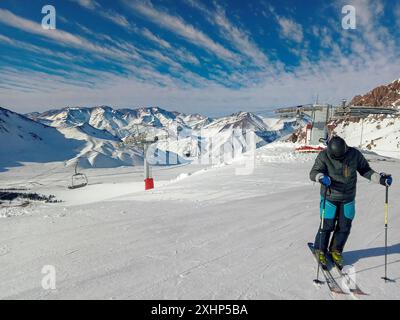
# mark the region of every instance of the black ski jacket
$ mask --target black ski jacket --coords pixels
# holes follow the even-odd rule
[[[321,174],[328,175],[331,179],[330,193],[328,189],[327,200],[330,201],[346,202],[355,200],[356,194],[357,172],[362,176],[370,180],[376,180],[378,174],[373,170],[371,168],[368,162],[359,150],[349,147],[349,148],[345,155],[343,160],[338,160],[331,158],[326,150],[323,151],[318,155],[310,173],[310,179],[317,182]],[[321,185],[321,194],[323,197],[325,190],[325,186]]]

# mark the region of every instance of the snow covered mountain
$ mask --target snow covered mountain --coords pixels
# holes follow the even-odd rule
[[[371,115],[364,119],[356,118],[338,119],[333,121],[328,124],[334,133],[344,138],[348,144],[354,147],[359,147],[365,150],[371,151],[378,154],[394,158],[400,158],[400,114],[395,115]]]
[[[261,131],[268,131],[269,129],[265,122],[263,121],[261,117],[249,112],[238,112],[226,117],[220,118],[209,124],[206,128],[211,130],[211,129],[215,130],[220,131],[232,128],[234,129],[238,128],[246,130]]]
[[[137,133],[138,127],[150,126],[156,128],[164,128],[172,126],[176,123],[186,126],[184,120],[180,118],[180,114],[171,112],[157,107],[132,109],[114,109],[108,106],[100,106],[91,108],[69,107],[58,110],[53,110],[40,113],[33,113],[26,115],[34,120],[57,128],[72,127],[79,125],[88,124],[96,129],[105,130],[114,136],[122,139]]]
[[[210,144],[214,148],[221,148],[232,140],[232,130],[238,129],[254,132],[256,136],[257,148],[293,132],[297,125],[296,120],[265,119],[250,112],[239,112],[223,118],[214,119],[198,114],[189,115],[177,112],[171,112],[158,107],[131,109],[117,109],[107,106],[99,106],[94,108],[71,107],[39,113],[31,113],[24,116],[1,108],[0,131],[2,138],[1,146],[3,151],[1,167],[24,161],[40,162],[65,161],[66,165],[72,165],[78,161],[80,167],[114,167],[139,164],[143,162],[143,155],[140,149],[125,144],[124,142],[145,132],[163,137],[156,147],[160,154],[175,154],[181,159],[193,160],[210,151]]]
[[[132,123],[150,125],[156,127],[164,127],[170,125],[173,121],[177,121],[177,114],[179,113],[174,112],[170,112],[161,108],[157,107],[152,107],[146,108],[142,107],[137,109],[122,109],[118,110],[123,114],[124,119],[126,119],[128,123]]]
[[[86,168],[107,168],[114,167],[135,165],[143,163],[143,156],[139,149],[126,148],[121,144],[121,140],[115,137],[103,129],[103,130],[97,129],[86,123],[81,125],[73,127],[63,127],[57,128],[59,132],[63,134],[67,138],[81,141],[83,146],[76,150],[76,154],[66,162],[66,166],[73,165],[77,162],[79,162],[79,167]]]
[[[143,162],[143,157],[139,151],[120,147],[121,140],[104,129],[99,129],[81,120],[86,117],[84,110],[74,110],[69,114],[64,113],[61,117],[57,112],[49,112],[49,121],[38,122],[4,108],[0,108],[0,170],[4,170],[4,168],[18,165],[23,162],[37,162],[42,163],[46,162],[65,161],[66,165],[72,165],[79,161],[79,167],[115,167]],[[57,123],[57,129],[43,123],[52,124]]]
[[[184,114],[177,114],[177,120],[182,123],[194,130],[198,130],[204,127],[213,122],[213,119],[210,118],[199,114],[188,115]]]
[[[150,129],[157,135],[167,135],[169,140],[164,147],[181,155],[186,152],[184,150],[196,148],[200,136],[205,137],[213,137],[219,140],[218,146],[226,142],[226,131],[239,128],[252,131],[257,134],[260,145],[271,142],[283,135],[290,133],[295,122],[286,122],[278,129],[270,127],[261,117],[249,112],[239,112],[223,118],[214,119],[198,114],[189,115],[177,112],[171,112],[158,107],[130,109],[115,109],[105,106],[90,108],[66,108],[59,110],[53,110],[42,113],[28,114],[32,119],[57,128],[76,127],[85,124],[108,133],[112,136],[123,140]]]
[[[34,120],[53,127],[59,128],[81,126],[85,124],[92,126],[92,127],[100,130],[104,130],[113,135],[118,136],[118,129],[127,125],[128,121],[124,118],[124,114],[107,106],[99,106],[101,107],[89,108],[69,107],[57,110],[52,110],[41,113],[35,113],[27,114],[27,116]]]
[[[228,129],[240,128],[257,132],[262,132],[274,130],[259,116],[249,112],[238,112],[224,118],[214,119],[198,114],[189,115],[177,112],[171,112],[158,107],[154,107],[133,109],[116,109],[106,106],[99,106],[92,108],[69,107],[58,110],[47,111],[42,113],[35,113],[27,114],[27,116],[34,120],[57,128],[64,127],[72,127],[87,124],[97,129],[106,130],[114,136],[122,139],[126,137],[130,134],[135,134],[138,126],[150,126],[156,128],[175,128],[179,126],[181,130],[186,129],[198,130],[202,129],[219,132]]]
[[[71,138],[66,137],[56,129],[34,121],[26,117],[3,108],[0,108],[0,171],[7,166],[14,166],[22,162],[40,162],[63,161],[74,157],[77,149],[83,147],[84,142]]]
[[[98,139],[108,140],[121,142],[121,139],[113,135],[108,131],[104,129],[98,129],[87,123],[83,123],[83,124],[76,126],[77,130],[78,130],[87,135],[90,136],[94,137]]]
[[[389,107],[391,106],[396,107],[400,107],[400,79],[398,79],[389,84],[380,86],[372,90],[364,95],[359,95],[354,97],[350,103],[350,105],[359,106]]]
[[[223,134],[232,130],[240,130],[254,132],[256,136],[257,147],[260,147],[266,144],[274,141],[282,137],[291,133],[296,129],[298,125],[296,119],[267,119],[249,112],[239,112],[216,120],[204,127],[205,135],[214,137]],[[225,141],[221,141],[220,145],[226,142]]]

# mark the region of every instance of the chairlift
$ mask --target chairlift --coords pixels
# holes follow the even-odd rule
[[[84,187],[88,185],[88,180],[86,175],[77,171],[79,161],[78,160],[75,166],[75,173],[72,177],[70,186],[68,186],[68,189],[76,189]]]

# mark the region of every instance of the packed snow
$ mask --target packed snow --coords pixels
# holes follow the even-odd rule
[[[400,159],[400,117],[397,115],[372,115],[364,119],[343,120],[338,122],[334,130],[339,135],[346,139],[346,141],[349,145],[360,147],[365,150],[370,151],[386,156]]]
[[[323,299],[341,298],[332,296],[326,286],[317,288],[312,284],[316,271],[315,262],[307,247],[307,242],[313,240],[319,224],[319,186],[309,181],[308,174],[316,155],[295,153],[293,144],[279,142],[270,144],[255,151],[255,168],[249,175],[237,174],[252,161],[251,156],[245,155],[227,164],[188,164],[166,167],[153,167],[156,188],[151,191],[144,191],[142,166],[83,170],[89,179],[89,185],[83,189],[67,190],[72,171],[62,161],[45,163],[27,163],[0,173],[1,188],[25,188],[41,194],[52,194],[64,202],[49,204],[34,201],[25,207],[1,207],[0,212],[0,258],[1,263],[0,284],[0,298],[69,299]],[[384,273],[384,188],[360,178],[357,199],[357,214],[346,250],[345,261],[356,266],[357,283],[368,295],[359,299],[400,299],[400,293],[400,217],[397,212],[400,193],[397,182],[400,172],[399,161],[370,153],[366,155],[375,170],[393,173],[395,184],[390,190],[389,251],[388,275],[397,282],[385,283],[381,278]],[[42,267],[49,264],[56,268],[56,290],[42,290]]]

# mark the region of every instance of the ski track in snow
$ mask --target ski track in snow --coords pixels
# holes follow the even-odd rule
[[[0,174],[0,183],[11,186],[25,186],[35,192],[55,195],[64,203],[52,204],[34,203],[25,208],[0,208],[0,264],[0,298],[71,299],[85,298],[106,299],[339,299],[344,297],[332,297],[326,287],[315,288],[312,281],[315,277],[316,267],[306,243],[313,240],[319,224],[319,186],[309,181],[308,174],[316,155],[299,155],[292,152],[292,145],[276,143],[257,150],[255,173],[245,176],[235,175],[235,169],[244,165],[239,161],[220,166],[190,165],[168,168],[154,168],[156,190],[143,192],[142,167],[85,170],[91,184],[83,189],[68,191],[70,169],[64,167],[63,163],[27,164]],[[399,161],[377,161],[380,157],[370,155],[372,165],[378,172],[385,171],[394,174],[395,184],[390,192],[389,255],[389,276],[398,282],[385,284],[380,278],[383,274],[384,214],[384,188],[360,178],[357,201],[357,214],[345,254],[345,260],[355,265],[360,287],[370,295],[359,299],[400,299],[399,283],[400,279],[400,220],[397,200],[400,195],[396,177],[400,177]],[[57,289],[52,292],[41,289],[42,267],[50,264],[57,268]]]

